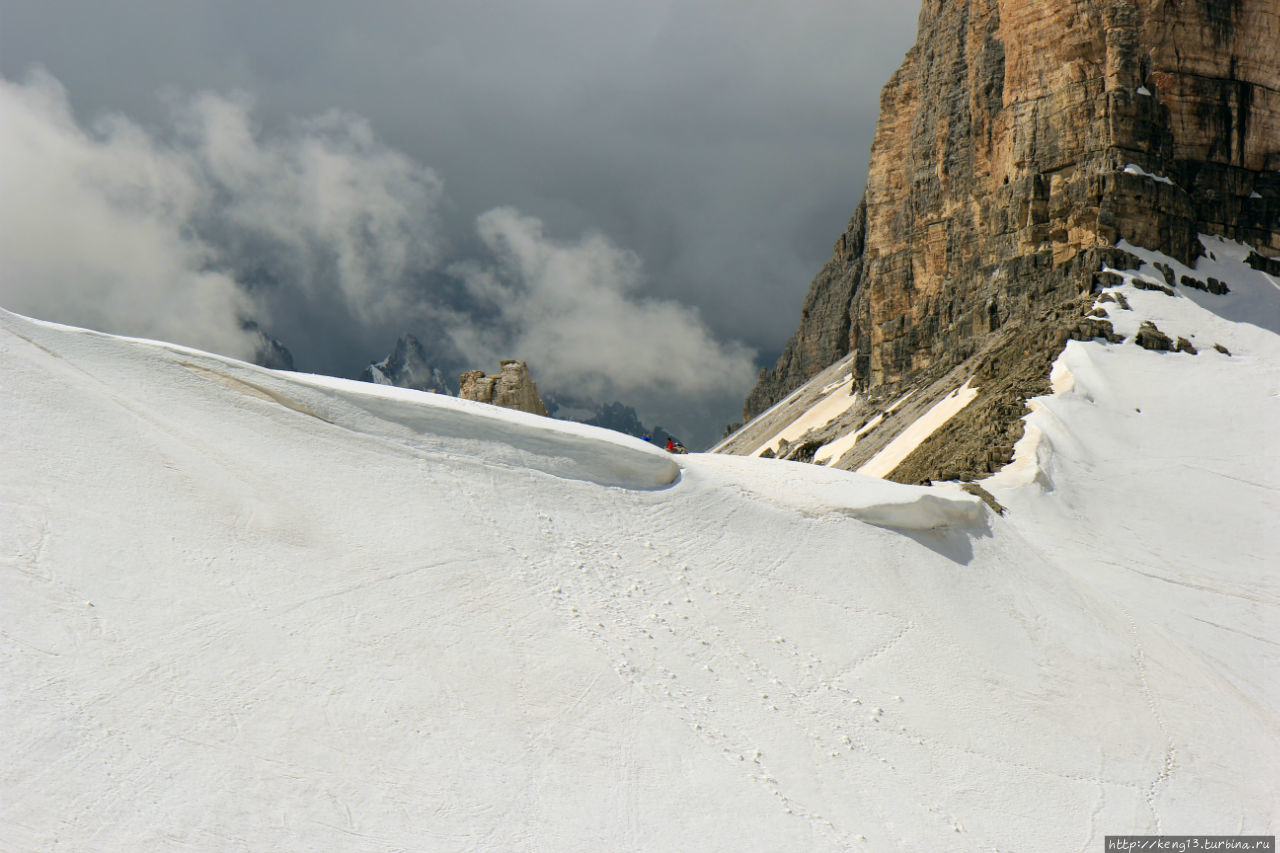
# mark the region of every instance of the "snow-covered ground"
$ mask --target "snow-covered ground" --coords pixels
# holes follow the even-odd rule
[[[1130,344],[1071,343],[1055,368],[1055,395],[1038,400],[1016,462],[987,485],[1008,511],[1002,518],[956,487],[909,488],[819,466],[723,456],[678,457],[613,433],[414,392],[270,371],[171,346],[126,340],[0,314],[0,850],[1100,850],[1105,833],[1275,833],[1280,827],[1280,462],[1280,290],[1221,246],[1213,262],[1238,273],[1227,296],[1119,287],[1132,311],[1107,303],[1118,329],[1151,318],[1170,335],[1193,335],[1201,354],[1154,353]]]

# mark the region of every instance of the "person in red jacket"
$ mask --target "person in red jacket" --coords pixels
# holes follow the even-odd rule
[[[675,453],[676,447],[673,437],[669,437],[665,447],[665,449],[669,452]]]

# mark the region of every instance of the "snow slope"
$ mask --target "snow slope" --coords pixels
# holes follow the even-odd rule
[[[1104,833],[1275,833],[1280,826],[1280,585],[1276,571],[1280,476],[1274,439],[1280,420],[1280,339],[1272,328],[1217,316],[1206,294],[1168,296],[1124,285],[1118,289],[1171,334],[1196,333],[1201,355],[1153,353],[1129,344],[1072,343],[1058,364],[1055,395],[1038,401],[1016,463],[988,485],[1009,511],[1001,518],[955,487],[910,488],[816,466],[722,456],[672,457],[616,434],[431,395],[269,371],[172,346],[115,338],[0,314],[0,832],[1,850],[1100,850]],[[1259,281],[1233,298],[1280,306]]]

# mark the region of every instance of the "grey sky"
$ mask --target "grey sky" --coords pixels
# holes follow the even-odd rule
[[[205,91],[251,95],[254,131],[267,136],[334,109],[365,118],[378,146],[405,156],[443,183],[443,191],[431,201],[431,249],[442,262],[478,263],[535,279],[538,274],[492,258],[496,231],[512,234],[539,219],[542,235],[562,252],[585,250],[594,231],[607,240],[609,253],[634,253],[641,266],[611,261],[588,269],[625,270],[623,289],[632,301],[673,300],[695,309],[727,359],[749,349],[771,359],[795,326],[803,293],[856,204],[862,188],[881,87],[913,39],[917,7],[856,0],[603,2],[599,0],[304,2],[0,2],[0,73],[16,82],[36,63],[60,81],[82,126],[105,113],[123,113],[162,143],[173,132],[173,108]],[[353,375],[363,362],[385,354],[399,333],[394,313],[344,335],[341,312],[313,336],[300,327],[278,331],[306,369]],[[637,405],[644,420],[665,422],[700,443],[735,414],[745,387],[724,388],[723,399],[681,418],[680,401],[631,384],[612,395]],[[478,229],[477,218],[499,207],[507,214]],[[727,385],[750,384],[736,368],[723,374]],[[671,357],[699,357],[711,350],[675,348]],[[666,350],[656,346],[636,351],[659,362]],[[503,344],[532,340],[539,336],[509,333]],[[628,335],[645,334],[632,322]]]

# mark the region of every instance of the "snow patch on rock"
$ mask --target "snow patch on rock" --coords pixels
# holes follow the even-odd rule
[[[1146,171],[1136,164],[1132,163],[1126,165],[1123,171],[1128,174],[1141,176],[1162,183],[1172,186],[1174,185],[1173,181],[1165,176],[1154,174]]]
[[[801,415],[771,437],[753,452],[752,456],[758,456],[768,450],[777,451],[782,441],[793,442],[812,430],[824,426],[854,406],[858,398],[853,392],[853,379],[851,373],[841,381],[824,387],[823,392],[825,396]]]
[[[970,379],[962,386],[941,399],[874,456],[858,469],[858,473],[874,477],[885,477],[901,464],[918,446],[976,398],[979,389],[972,387]]]

